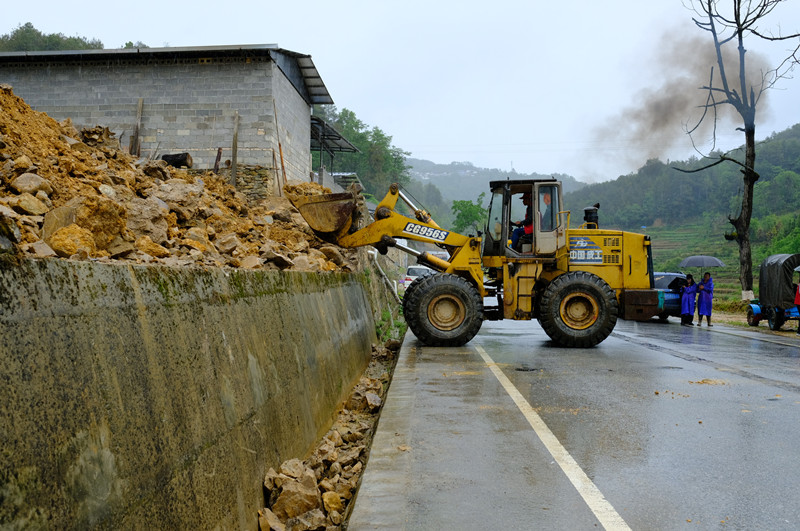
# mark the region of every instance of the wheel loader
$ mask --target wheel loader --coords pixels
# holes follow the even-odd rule
[[[404,316],[410,329],[423,344],[437,346],[460,346],[471,340],[478,332],[484,320],[537,320],[555,344],[567,347],[592,347],[603,341],[613,330],[618,319],[646,320],[662,312],[663,301],[653,286],[651,243],[648,236],[616,230],[599,229],[598,205],[585,208],[583,223],[576,229],[570,229],[570,212],[563,209],[561,183],[556,180],[508,180],[490,182],[491,198],[486,229],[476,235],[464,235],[442,228],[423,210],[417,208],[395,183],[375,209],[373,220],[369,220],[358,185],[344,193],[309,196],[286,194],[319,237],[347,248],[371,245],[384,254],[392,247],[402,250],[439,273],[418,278],[406,288],[403,300]],[[529,229],[512,245],[514,225],[524,214],[520,199],[523,194],[529,194]],[[429,252],[421,252],[400,243],[399,239],[431,243],[447,251],[449,259],[442,259]],[[400,199],[414,212],[414,219],[402,214],[395,209]]]

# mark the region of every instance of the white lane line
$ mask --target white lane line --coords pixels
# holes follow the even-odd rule
[[[629,527],[564,447],[532,407],[512,383],[498,367],[482,346],[476,345],[475,347],[489,368],[525,417],[549,452],[597,518],[606,530],[630,530]]]

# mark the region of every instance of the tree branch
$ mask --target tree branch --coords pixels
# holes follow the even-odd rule
[[[670,166],[674,169],[683,173],[689,174],[696,173],[700,172],[720,164],[726,160],[721,157],[720,159],[712,163],[697,169],[689,170],[681,168],[674,166]]]

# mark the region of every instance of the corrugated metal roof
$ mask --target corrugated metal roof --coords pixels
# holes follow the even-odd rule
[[[336,130],[322,119],[316,116],[311,116],[311,148],[315,150],[322,149],[330,153],[337,152],[358,152],[359,150],[347,140]]]
[[[294,81],[295,75],[302,80],[302,87],[295,84],[296,87],[310,104],[332,104],[333,101],[310,55],[300,53],[280,48],[277,44],[257,44],[253,45],[233,45],[185,47],[105,49],[44,51],[0,52],[0,64],[46,61],[63,62],[89,61],[108,59],[128,59],[146,57],[158,58],[167,57],[219,57],[245,55],[258,56],[269,56],[279,67],[290,80]]]
[[[0,60],[7,57],[33,57],[38,58],[64,56],[98,56],[111,55],[115,56],[124,55],[149,54],[180,54],[200,52],[224,52],[254,50],[280,50],[279,46],[275,44],[256,44],[254,45],[230,45],[190,47],[136,48],[104,49],[71,50],[41,51],[0,52]]]

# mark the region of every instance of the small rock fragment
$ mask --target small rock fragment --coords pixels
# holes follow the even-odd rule
[[[275,503],[272,507],[272,511],[282,520],[295,517],[314,509],[321,507],[321,498],[313,471],[309,470],[300,479],[290,480],[284,483],[281,487],[281,491]]]
[[[44,215],[50,210],[47,205],[29,193],[26,192],[14,197],[8,199],[8,205],[16,211],[22,214],[37,215]]]
[[[338,493],[332,491],[328,491],[322,494],[323,505],[327,513],[331,513],[332,511],[336,511],[340,513],[344,510],[344,506],[341,498]]]
[[[344,257],[340,251],[336,247],[330,246],[324,246],[319,249],[326,257],[329,260],[338,266],[343,266],[346,262]]]
[[[324,530],[326,527],[326,518],[320,509],[316,508],[305,513],[289,519],[286,524],[286,531],[313,531]]]
[[[24,193],[35,194],[39,191],[43,191],[48,194],[52,194],[53,190],[52,184],[47,180],[34,173],[23,173],[11,182],[11,186],[19,193]]]
[[[260,531],[285,531],[285,525],[269,508],[264,508],[258,511],[259,517],[259,523]]]
[[[339,525],[343,522],[343,518],[341,514],[337,511],[333,511],[328,513],[328,518],[333,525]]]
[[[36,258],[42,258],[53,257],[58,256],[53,249],[43,241],[40,240],[26,246],[25,251],[32,255]]]
[[[58,256],[66,258],[73,256],[81,249],[85,249],[90,256],[94,253],[96,249],[93,235],[90,231],[73,223],[56,231],[51,238],[47,242]]]
[[[242,244],[238,238],[235,233],[227,233],[217,237],[214,243],[218,251],[223,254],[231,254]]]
[[[280,467],[280,471],[281,473],[294,478],[301,478],[306,468],[305,467],[300,459],[295,458],[285,461]]]
[[[152,239],[148,236],[143,236],[135,241],[135,246],[138,250],[156,258],[162,258],[170,256],[170,251],[162,246],[152,241]]]
[[[240,260],[240,267],[246,269],[251,269],[261,266],[262,262],[261,258],[254,256],[246,256]]]
[[[375,411],[380,408],[382,404],[382,400],[377,394],[370,392],[365,394],[366,403],[370,411]]]
[[[15,217],[8,216],[0,212],[0,236],[3,236],[13,243],[20,243],[22,238],[21,231],[15,220],[16,214]]]

